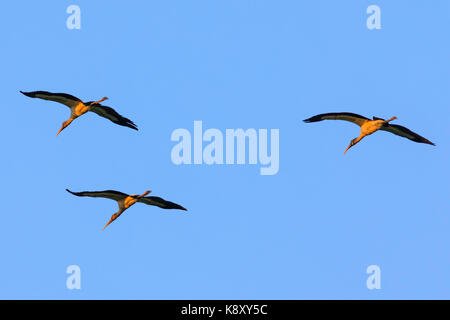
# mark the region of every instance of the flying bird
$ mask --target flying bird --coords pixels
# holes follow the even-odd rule
[[[159,197],[151,196],[147,196],[151,191],[147,191],[141,195],[130,195],[120,192],[112,190],[99,191],[95,191],[73,192],[67,189],[65,190],[72,194],[77,196],[98,197],[110,199],[117,201],[119,207],[119,211],[113,214],[111,218],[105,226],[103,230],[112,222],[119,217],[122,213],[133,205],[137,202],[146,203],[144,204],[157,206],[164,209],[176,209],[188,211],[184,207],[169,201],[167,201]]]
[[[435,145],[435,144],[423,137],[402,126],[388,123],[398,118],[397,117],[393,117],[387,120],[381,118],[373,117],[373,121],[367,118],[357,114],[345,112],[341,112],[337,113],[330,113],[320,114],[304,120],[303,121],[307,123],[316,122],[324,120],[343,120],[352,122],[361,127],[361,131],[359,137],[351,140],[350,144],[344,152],[344,155],[348,149],[355,145],[365,137],[379,130],[387,131],[392,133],[409,139],[415,142]]]
[[[97,101],[83,102],[78,98],[69,94],[61,93],[53,93],[45,91],[39,91],[27,92],[19,91],[23,94],[29,97],[53,101],[66,105],[70,108],[70,118],[66,121],[64,121],[57,135],[68,126],[72,123],[72,121],[89,111],[93,112],[119,125],[128,127],[138,131],[137,126],[130,120],[122,116],[113,109],[107,106],[102,105],[99,103],[109,98],[105,97]]]

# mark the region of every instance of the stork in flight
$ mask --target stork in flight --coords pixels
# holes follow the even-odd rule
[[[361,131],[359,136],[351,141],[344,153],[350,148],[367,136],[370,135],[379,130],[387,131],[392,133],[409,139],[415,142],[436,145],[423,137],[402,126],[388,123],[398,118],[397,117],[393,117],[388,120],[385,120],[381,118],[373,117],[373,121],[367,118],[357,114],[345,112],[340,112],[338,113],[330,113],[320,114],[304,120],[303,121],[307,123],[316,122],[324,120],[343,120],[353,122],[361,127]]]
[[[67,189],[66,191],[74,195],[79,196],[98,197],[110,199],[117,201],[119,207],[119,211],[112,215],[111,219],[108,222],[103,229],[103,230],[112,222],[116,219],[126,210],[137,202],[146,203],[144,204],[157,206],[164,209],[176,209],[188,211],[184,207],[169,201],[167,201],[159,197],[151,196],[145,197],[151,192],[147,191],[141,195],[130,195],[120,192],[112,190],[99,191],[95,191],[73,192]]]
[[[72,121],[89,111],[93,112],[119,125],[128,127],[138,131],[137,126],[130,120],[122,116],[113,109],[107,106],[102,105],[99,103],[109,98],[105,97],[95,102],[94,101],[84,102],[77,98],[69,94],[61,93],[53,93],[45,91],[39,91],[27,92],[19,91],[23,94],[29,97],[53,101],[63,104],[69,107],[71,112],[69,120],[63,122],[62,126],[58,132],[57,135],[68,126],[70,125]]]

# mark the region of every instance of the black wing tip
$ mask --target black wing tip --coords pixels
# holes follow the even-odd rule
[[[138,131],[138,127],[137,126],[134,122],[130,120],[125,118],[125,120],[121,122],[117,123],[117,124],[128,127],[137,131]]]
[[[116,124],[130,128],[135,130],[138,131],[138,129],[137,125],[135,125],[132,121],[128,120],[126,121],[120,122],[116,122]]]
[[[122,118],[121,124],[126,126],[135,130],[138,130],[138,128],[136,124],[131,120],[127,118],[123,117]]]
[[[162,198],[153,196],[149,197],[143,197],[151,201],[149,202],[142,201],[146,204],[149,205],[156,206],[164,210],[179,210],[186,211],[187,213],[188,210],[182,206],[170,201],[167,201]]]
[[[365,119],[367,120],[369,119],[359,114],[348,112],[330,112],[332,113],[327,113],[319,114],[317,115],[304,120],[303,121],[307,123],[316,122],[324,120],[328,119],[323,117],[330,116],[349,116],[361,119]]]
[[[405,127],[401,125],[393,124],[389,124],[388,127],[396,128],[396,129],[401,131],[404,133],[409,135],[410,136],[401,135],[395,132],[389,130],[385,130],[392,133],[406,138],[414,142],[428,144],[433,146],[437,146],[434,143],[416,133]]]
[[[30,92],[18,91],[21,93],[26,96],[30,97],[34,97],[34,95],[35,97],[34,92]]]
[[[311,117],[307,119],[304,119],[303,122],[308,123],[321,121],[322,120],[321,116],[317,115],[312,117]]]
[[[47,91],[42,91],[42,90],[26,92],[22,91],[19,90],[19,92],[29,97],[36,98],[38,94],[49,95],[62,95],[72,99],[79,99],[77,98],[72,96],[64,93],[54,93]]]
[[[84,192],[74,192],[68,189],[66,189],[66,191],[73,195],[78,196],[82,196],[82,193]]]
[[[435,146],[437,145],[427,139],[423,138],[418,138],[420,139],[413,139],[415,140],[410,139],[415,142],[422,143],[434,146]]]
[[[163,199],[163,198],[152,196],[148,197],[144,197],[152,200],[153,200],[160,203],[162,205],[156,205],[163,209],[169,210],[171,209],[175,209],[179,210],[188,211],[187,209],[180,205],[176,203],[169,201]],[[155,205],[157,204],[152,204]]]
[[[115,110],[111,107],[99,104],[94,105],[102,108],[108,112],[112,113],[117,119],[113,120],[115,119],[108,118],[103,115],[99,114],[99,115],[108,119],[114,123],[118,125],[128,127],[137,131],[138,131],[138,128],[136,124],[131,120],[121,115]]]
[[[427,139],[423,137],[419,136],[418,135],[418,140],[417,138],[416,142],[427,144],[434,146],[436,146],[435,143],[434,143]]]
[[[166,209],[176,209],[185,211],[189,211],[187,209],[182,206],[172,202],[168,202]]]

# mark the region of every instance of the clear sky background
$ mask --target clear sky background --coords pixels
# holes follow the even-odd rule
[[[0,13],[2,94],[0,123],[1,147],[0,298],[51,299],[337,299],[450,298],[449,116],[450,92],[450,1],[242,1],[73,1],[11,1],[3,3]],[[174,165],[171,160],[171,133],[179,127],[193,131],[193,120],[202,120],[204,128],[280,129],[280,171],[274,176],[260,176],[259,165]],[[436,143],[436,147],[418,143],[384,132],[374,134],[342,155],[350,140],[360,135],[358,126],[340,120],[306,124],[302,120],[316,114],[344,110],[370,117],[398,117],[397,124],[404,125]],[[114,124],[92,113],[79,118],[56,138],[56,132],[70,114],[64,105],[22,96],[19,91],[43,90],[70,93],[86,101],[109,97],[107,104],[139,125],[139,132]],[[102,232],[102,228],[118,207],[109,199],[78,198],[67,193],[65,187],[75,191],[113,189],[128,193],[152,193],[185,206],[190,211],[168,211],[138,203]],[[81,290],[66,289],[66,267],[77,264],[81,269]],[[377,264],[381,269],[381,290],[366,289],[366,267]],[[66,8],[73,3],[81,7],[81,30],[68,30]],[[381,30],[366,29],[367,9],[372,3],[381,7]]]

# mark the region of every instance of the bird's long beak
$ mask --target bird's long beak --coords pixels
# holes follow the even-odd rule
[[[349,149],[354,145],[351,143],[350,144],[346,149],[344,152],[345,155],[348,150]]]
[[[103,101],[108,99],[108,97],[105,97],[101,99],[93,103],[93,104],[97,104]]]
[[[70,124],[73,120],[74,119],[70,119],[68,120],[64,122],[63,122],[62,126],[58,132],[56,136],[58,136],[60,132],[66,128],[66,127],[70,125]]]
[[[120,215],[119,213],[115,213],[117,214],[113,214],[110,219],[107,223],[102,230],[103,230],[112,222],[117,219]]]
[[[108,222],[104,227],[102,230],[103,230],[112,222],[117,218],[110,217],[112,218],[108,221]]]

